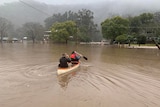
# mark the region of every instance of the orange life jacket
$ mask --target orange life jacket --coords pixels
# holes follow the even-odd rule
[[[76,53],[72,54],[71,53],[70,58],[75,59],[76,59],[76,54],[74,54]]]

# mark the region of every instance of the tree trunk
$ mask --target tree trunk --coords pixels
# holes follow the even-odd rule
[[[66,40],[66,45],[68,42],[68,40]]]

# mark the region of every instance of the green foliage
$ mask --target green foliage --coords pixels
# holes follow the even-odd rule
[[[146,29],[149,25],[150,27],[153,22],[153,14],[149,13],[144,13],[142,14],[138,15],[140,16],[134,16],[136,17],[129,18],[130,26],[130,33],[135,33],[139,34],[143,32],[144,31],[148,32],[145,30],[152,30],[150,29]]]
[[[58,22],[62,22],[70,20],[77,22],[76,21],[78,18],[78,14],[76,13],[74,13],[70,11],[66,12],[64,14],[58,13],[59,14],[54,14],[50,17],[46,18],[44,22],[45,22],[46,29],[50,29],[54,23]]]
[[[137,37],[137,44],[141,45],[139,44],[145,44],[146,42],[146,36],[142,35],[141,35]]]
[[[103,22],[101,23],[102,29],[102,33],[104,38],[109,39],[111,39],[113,42],[117,36],[124,34],[126,34],[128,31],[129,22],[128,19],[126,19],[122,18],[118,16],[110,19],[107,19]]]
[[[97,28],[97,24],[94,24],[93,18],[94,20],[93,13],[93,12],[89,10],[85,9],[81,9],[83,10],[80,10],[76,13],[70,11],[66,12],[63,14],[57,13],[59,14],[54,14],[53,16],[49,17],[45,20],[45,24],[47,29],[50,29],[53,24],[57,22],[62,23],[60,22],[64,22],[70,20],[75,22],[77,26],[78,30],[76,35],[78,36],[72,40],[78,41],[76,40],[82,41],[86,41],[90,40],[89,41],[93,38],[96,38],[97,34],[96,32],[98,31]],[[71,34],[74,35],[76,34]]]
[[[127,37],[127,41],[129,44],[133,42],[134,42],[135,38],[135,36],[133,35],[128,35]]]
[[[141,22],[139,17],[137,16],[129,18],[130,26],[130,32],[133,33],[139,33],[140,29],[138,28],[141,26]]]
[[[91,11],[86,9],[83,9],[78,11],[78,16],[77,25],[79,29],[81,34],[82,34],[82,37],[80,37],[80,41],[92,41],[90,40],[94,37],[92,36],[95,36],[95,32],[97,32],[97,26],[98,25],[94,24],[93,18],[94,20],[93,14],[95,14]]]
[[[156,37],[160,36],[160,26],[159,28],[160,24],[160,12],[156,12],[155,14],[154,12],[154,19],[153,17],[154,23],[155,25],[156,23],[157,28],[153,30],[155,31],[153,32],[157,32],[155,34]]]
[[[83,33],[80,33],[81,37],[80,35],[79,38],[82,42],[90,42],[91,41],[90,38]]]
[[[121,37],[121,36],[117,38],[117,36],[125,34],[131,35],[135,35],[137,39],[136,39],[138,43],[142,44],[146,43],[146,37],[149,37],[155,35],[157,37],[159,33],[159,28],[157,27],[153,27],[151,26],[157,26],[160,22],[159,20],[160,14],[156,13],[155,17],[153,14],[149,13],[144,13],[134,17],[123,18],[119,17],[119,16],[111,18],[112,19],[107,19],[103,22],[101,24],[103,37],[107,39],[111,39],[113,42],[115,39],[122,43],[121,39],[125,39]],[[132,37],[129,38],[128,36],[128,43],[130,43],[134,40],[133,39]],[[141,35],[146,35],[144,36],[139,36]],[[156,21],[156,25],[155,24]]]
[[[157,43],[160,44],[160,35],[157,39]]]
[[[70,37],[73,36],[71,37],[75,38],[77,31],[76,23],[72,21],[64,21],[66,22],[57,23],[53,24],[52,28],[51,29],[52,34],[51,39],[56,42],[63,42],[67,43]]]
[[[153,14],[149,13],[144,13],[139,16],[140,18],[141,24],[147,24],[152,22],[153,20]]]
[[[126,43],[127,41],[127,37],[124,33],[123,35],[117,36],[115,40],[119,43],[122,44]]]

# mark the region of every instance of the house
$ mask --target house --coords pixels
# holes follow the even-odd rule
[[[14,37],[12,38],[7,37],[3,37],[2,41],[6,43],[13,43],[18,41],[18,39]],[[0,38],[1,40],[1,36]]]

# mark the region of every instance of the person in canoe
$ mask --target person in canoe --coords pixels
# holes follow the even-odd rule
[[[81,58],[81,55],[79,54],[75,51],[73,51],[70,56],[71,62],[73,64],[77,64],[78,63],[80,58]]]
[[[70,59],[68,54],[67,53],[63,53],[62,56],[59,61],[60,62],[59,67],[62,68],[68,68],[68,63],[72,62],[71,61],[71,59]]]

